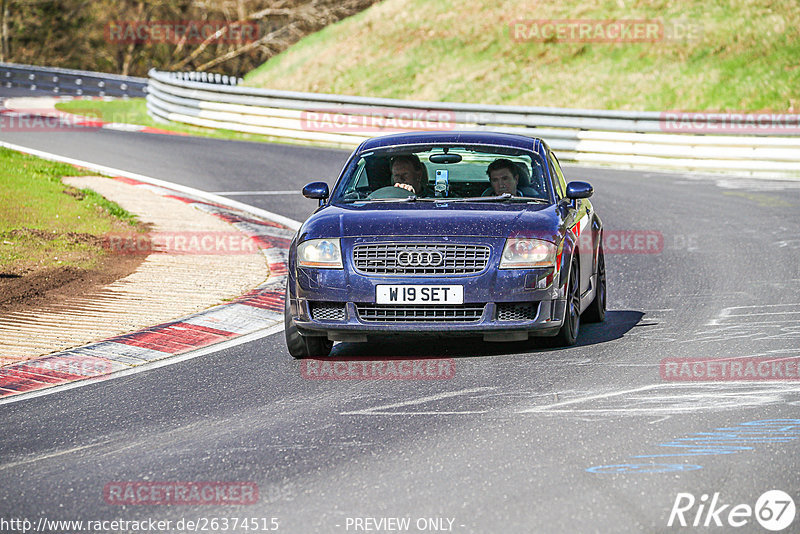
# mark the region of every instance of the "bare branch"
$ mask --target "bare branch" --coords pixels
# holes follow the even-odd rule
[[[248,44],[221,56],[217,57],[212,60],[197,67],[197,71],[204,71],[213,67],[250,51],[266,44],[272,41],[277,41],[279,34],[291,31],[296,28],[298,23],[293,23]]]

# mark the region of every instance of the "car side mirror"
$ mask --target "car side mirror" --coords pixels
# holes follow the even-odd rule
[[[303,187],[302,193],[306,198],[313,199],[318,199],[321,206],[329,196],[329,189],[327,183],[323,182],[312,182]]]
[[[575,200],[578,199],[588,198],[592,196],[593,192],[593,187],[588,183],[580,181],[572,181],[567,184],[566,193],[567,198]]]

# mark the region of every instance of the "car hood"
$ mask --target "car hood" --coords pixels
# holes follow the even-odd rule
[[[535,237],[556,242],[559,232],[559,219],[556,205],[508,203],[419,202],[346,204],[323,206],[304,223],[299,232],[299,240],[327,237],[400,236],[469,236],[492,237]]]

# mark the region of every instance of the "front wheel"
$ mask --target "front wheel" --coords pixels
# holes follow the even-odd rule
[[[580,324],[580,295],[579,272],[577,261],[573,260],[571,264],[567,288],[567,302],[564,321],[562,326],[553,341],[556,346],[570,346],[575,344],[577,340]]]
[[[586,322],[601,322],[605,320],[607,301],[606,276],[603,248],[601,244],[598,255],[597,276],[597,284],[595,296],[592,302],[584,313],[583,318]]]
[[[324,337],[319,337],[303,336],[297,328],[293,320],[290,307],[288,286],[285,297],[285,308],[284,312],[285,334],[286,342],[288,350],[291,356],[297,359],[320,357],[325,357],[329,355],[332,348],[333,342]]]

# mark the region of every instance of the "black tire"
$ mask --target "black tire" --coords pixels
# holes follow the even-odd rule
[[[583,315],[583,320],[588,323],[595,322],[601,322],[605,320],[607,301],[606,274],[604,260],[604,255],[602,246],[601,244],[598,255],[597,276],[597,287],[595,297]]]
[[[290,308],[288,287],[285,298],[285,309],[284,313],[285,333],[286,342],[288,350],[291,356],[297,359],[321,357],[329,356],[333,343],[325,337],[320,337],[304,336],[299,332],[292,318]]]
[[[580,293],[579,270],[577,261],[573,260],[570,267],[569,277],[567,283],[567,303],[565,314],[564,322],[558,333],[552,340],[555,346],[571,346],[576,343],[580,326]]]

